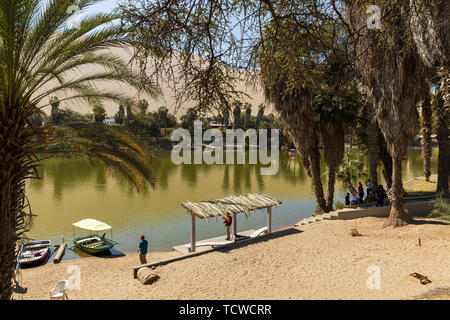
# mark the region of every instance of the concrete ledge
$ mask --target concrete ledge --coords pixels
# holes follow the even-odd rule
[[[338,219],[346,220],[372,216],[377,217],[386,217],[390,214],[391,207],[390,205],[386,205],[381,207],[370,207],[365,209],[339,210],[337,211]],[[404,206],[410,216],[426,216],[432,209],[433,205],[433,201],[419,201],[415,202],[405,202]]]

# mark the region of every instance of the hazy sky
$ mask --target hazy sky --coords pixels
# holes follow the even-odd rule
[[[122,0],[104,0],[92,6],[87,12],[91,13],[104,12],[109,12],[119,4],[120,3],[124,1]]]

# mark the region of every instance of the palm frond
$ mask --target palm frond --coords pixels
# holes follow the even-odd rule
[[[145,189],[147,184],[155,189],[157,179],[148,166],[149,156],[145,149],[130,136],[124,132],[106,125],[97,123],[97,124],[74,123],[61,126],[56,126],[51,128],[53,138],[51,143],[40,151],[51,155],[74,156],[82,156],[90,160],[98,160],[104,167],[106,171],[114,176],[121,176],[125,178],[134,189],[140,192]]]

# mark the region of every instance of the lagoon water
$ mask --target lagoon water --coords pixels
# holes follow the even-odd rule
[[[183,201],[195,201],[219,198],[232,194],[244,194],[250,192],[265,193],[273,196],[284,202],[281,206],[273,209],[272,222],[274,229],[291,225],[303,218],[310,216],[315,207],[314,195],[310,179],[303,168],[298,158],[292,160],[287,151],[280,151],[280,165],[278,173],[272,176],[260,176],[260,166],[247,164],[239,165],[176,165],[172,163],[169,151],[158,153],[151,161],[151,166],[158,178],[157,188],[138,194],[131,190],[127,182],[122,179],[107,175],[101,165],[81,158],[49,158],[42,161],[39,171],[41,179],[34,179],[27,184],[27,195],[32,206],[33,213],[38,215],[28,236],[34,239],[50,239],[55,244],[60,244],[62,235],[72,247],[73,232],[72,223],[87,218],[94,218],[110,224],[113,228],[113,239],[120,243],[113,249],[122,252],[136,252],[140,234],[145,234],[149,242],[151,251],[169,250],[175,245],[189,242],[190,232],[190,218],[181,206]],[[403,163],[403,180],[417,176],[423,176],[421,149],[410,149]],[[212,219],[208,221],[197,219],[197,240],[224,235],[224,226],[221,220]],[[258,228],[266,225],[267,217],[265,210],[251,212],[247,218],[244,214],[237,214],[238,231]],[[336,186],[335,200],[343,202],[346,190],[339,180]],[[67,250],[65,259],[72,259],[82,255],[79,251]],[[432,173],[437,173],[437,150],[433,150]],[[322,163],[323,182],[326,191],[326,166]]]

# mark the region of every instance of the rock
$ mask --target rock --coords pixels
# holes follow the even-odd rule
[[[137,275],[138,280],[144,285],[151,284],[159,279],[159,276],[156,274],[151,272],[153,270],[147,267],[143,267],[138,270]]]

